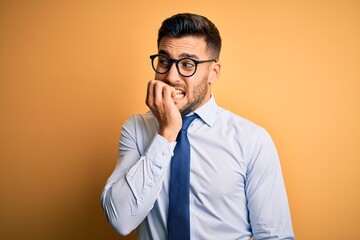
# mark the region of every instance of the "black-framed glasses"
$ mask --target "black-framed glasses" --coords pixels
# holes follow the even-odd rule
[[[173,63],[177,64],[176,65],[177,70],[180,75],[184,77],[190,77],[194,75],[197,69],[197,65],[202,63],[209,62],[217,62],[217,60],[215,59],[205,60],[199,61],[188,57],[179,59],[173,59],[161,54],[157,54],[155,55],[151,55],[150,58],[152,62],[152,67],[156,73],[161,74],[166,74],[170,69]]]

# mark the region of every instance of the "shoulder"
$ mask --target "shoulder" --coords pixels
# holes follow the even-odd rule
[[[217,112],[216,121],[221,123],[221,124],[225,126],[238,128],[242,129],[246,131],[261,131],[262,127],[251,121],[239,115],[221,107],[219,107]]]
[[[128,117],[128,118],[123,125],[123,128],[127,129],[128,128],[146,127],[149,126],[157,126],[157,121],[155,117],[152,113],[151,111],[143,113],[135,114],[134,114]]]
[[[247,119],[225,109],[220,108],[218,113],[219,121],[221,124],[229,134],[226,135],[233,136],[233,140],[238,143],[242,148],[249,162],[251,162],[255,159],[262,153],[267,156],[265,159],[267,161],[273,159],[277,159],[277,153],[275,145],[272,138],[268,132],[265,128]]]
[[[122,132],[125,133],[127,132],[131,135],[141,135],[145,133],[154,133],[159,130],[158,129],[158,122],[154,115],[153,115],[151,111],[148,111],[150,112],[135,114],[131,115],[124,123],[122,126]]]
[[[219,107],[217,112],[216,121],[216,127],[225,130],[223,131],[234,132],[236,137],[248,143],[258,144],[264,142],[272,142],[271,136],[269,134],[267,130],[263,127],[239,115],[221,107]]]

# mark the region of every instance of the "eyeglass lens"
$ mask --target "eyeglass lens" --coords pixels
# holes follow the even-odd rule
[[[154,70],[160,74],[164,74],[164,73],[168,72],[172,65],[172,60],[164,56],[159,55],[153,58],[153,66]],[[181,75],[186,76],[191,76],[196,70],[196,64],[193,60],[188,58],[183,58],[185,59],[182,59],[178,62],[176,64],[177,69]]]

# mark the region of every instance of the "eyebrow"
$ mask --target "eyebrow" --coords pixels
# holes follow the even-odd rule
[[[185,53],[183,53],[178,57],[183,58],[190,58],[199,59],[197,55],[193,54]],[[169,56],[169,53],[165,50],[159,50],[159,54],[163,54]]]

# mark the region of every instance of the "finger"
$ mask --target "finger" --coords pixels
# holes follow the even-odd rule
[[[173,99],[176,95],[176,91],[175,88],[168,85],[164,87],[163,90],[163,98],[168,101]]]
[[[171,97],[174,99],[176,96],[176,90],[173,86],[171,93]]]
[[[154,97],[155,105],[160,106],[163,102],[163,90],[164,86],[165,86],[163,82],[159,81],[157,81],[154,83],[154,87],[153,89],[154,93]]]
[[[155,80],[150,80],[148,83],[147,90],[146,103],[150,108],[154,103],[154,86]]]

